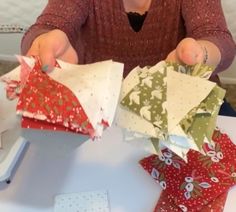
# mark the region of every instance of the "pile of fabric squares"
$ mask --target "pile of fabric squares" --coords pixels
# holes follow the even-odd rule
[[[135,139],[135,135],[139,134],[139,137],[147,138],[147,142],[152,143],[157,153],[161,155],[161,149],[168,148],[187,161],[187,154],[190,149],[201,151],[201,147],[204,142],[212,143],[211,137],[215,127],[216,119],[221,104],[222,104],[225,91],[216,84],[207,80],[214,69],[205,65],[198,64],[194,66],[185,66],[178,64],[162,61],[152,67],[137,68],[133,69],[130,73],[124,80],[122,88],[121,100],[119,109],[117,113],[116,123],[133,134]]]
[[[172,211],[177,211],[191,212],[200,211],[206,212],[215,211],[219,212],[223,211],[227,195],[229,189],[236,184],[236,146],[225,133],[221,133],[220,130],[215,130],[213,137],[214,144],[205,143],[202,147],[204,150],[204,154],[193,150],[190,150],[187,155],[188,159],[188,163],[167,148],[162,151],[163,155],[160,156],[156,155],[152,155],[141,160],[140,164],[163,189],[154,211],[161,211],[165,212]]]
[[[16,113],[22,117],[22,127],[27,128],[57,130],[86,134],[93,138],[100,138],[104,129],[112,124],[118,102],[123,76],[123,64],[115,62],[111,60],[96,63],[87,65],[74,65],[59,61],[56,67],[49,73],[42,72],[40,62],[36,59],[19,57],[21,64],[18,68],[7,75],[3,79],[7,84],[7,93],[10,99],[18,98]]]
[[[140,160],[140,164],[162,188],[162,192],[153,211],[157,212],[161,211],[165,212],[174,211],[188,211],[192,212],[199,211],[215,211],[219,212],[223,210],[229,188],[233,186],[236,182],[236,147],[227,135],[222,133],[216,127],[216,119],[225,94],[225,91],[215,83],[209,81],[208,79],[214,69],[205,65],[199,64],[190,66],[162,61],[152,67],[136,68],[132,70],[123,83],[120,103],[116,120],[117,124],[125,129],[125,134],[128,138],[133,137],[137,144],[140,138],[153,147],[155,153],[147,157]]]
[[[215,83],[208,80],[215,68],[200,64],[191,66],[162,61],[151,67],[135,67],[123,81],[123,64],[111,60],[85,65],[74,65],[59,61],[51,73],[46,73],[41,70],[41,64],[37,58],[31,58],[19,57],[21,65],[1,79],[7,84],[6,91],[9,99],[17,99],[16,113],[20,116],[22,127],[44,130],[58,130],[89,135],[93,139],[100,138],[105,128],[111,126],[116,113],[116,124],[124,129],[126,136],[138,142],[140,138],[154,150],[154,154],[140,160],[139,162],[143,169],[160,185],[163,190],[153,211],[185,211],[193,212],[198,211],[208,212],[213,211],[221,212],[223,210],[229,188],[236,184],[236,147],[227,135],[216,128],[216,119],[226,91]],[[61,196],[56,199],[60,210],[61,205]],[[77,200],[81,196],[73,195]]]

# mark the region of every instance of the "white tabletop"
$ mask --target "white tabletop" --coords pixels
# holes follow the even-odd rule
[[[87,137],[68,133],[31,130],[23,130],[22,134],[30,141],[25,153],[12,177],[12,182],[8,185],[4,183],[0,183],[0,212],[52,212],[54,204],[54,196],[60,194],[104,189],[108,190],[111,212],[151,212],[159,197],[160,191],[160,187],[142,168],[137,162],[144,157],[150,154],[144,150],[125,141],[124,142],[122,130],[114,126],[105,131],[101,141],[93,141],[87,140]],[[236,119],[228,117],[218,117],[218,126],[228,133],[232,140],[236,141]],[[236,211],[235,197],[236,195],[236,186],[229,193],[229,194],[224,212],[229,212]],[[4,114],[8,116],[7,122],[14,118],[13,106]],[[4,119],[1,117],[0,127],[3,123]],[[3,109],[0,108],[0,117]],[[0,91],[0,98],[2,96]]]

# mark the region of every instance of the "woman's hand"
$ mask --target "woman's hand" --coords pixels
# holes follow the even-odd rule
[[[37,37],[33,42],[28,52],[27,51],[27,56],[38,56],[42,64],[42,70],[45,71],[51,71],[55,65],[55,61],[57,58],[62,60],[66,62],[73,63],[75,64],[78,63],[78,57],[76,52],[70,43],[68,38],[66,34],[63,31],[56,29],[43,34]]]
[[[204,40],[196,40],[192,38],[186,38],[182,40],[181,40],[179,44],[177,45],[176,49],[169,53],[166,59],[167,61],[171,61],[175,62],[182,63],[189,65],[193,65],[197,63],[201,63],[210,65],[216,67],[219,63],[221,58],[221,54],[217,46],[211,42]]]

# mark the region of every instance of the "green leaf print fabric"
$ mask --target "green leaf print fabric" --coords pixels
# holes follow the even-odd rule
[[[167,132],[167,112],[165,108],[166,100],[166,89],[167,91],[166,82],[166,70],[160,69],[154,73],[146,72],[140,72],[139,76],[140,78],[140,83],[133,88],[128,94],[120,103],[129,110],[132,111],[146,120],[152,123],[157,132],[157,134],[163,132]]]
[[[149,138],[148,140],[153,146],[156,152],[159,153],[161,149],[167,147],[186,160],[186,153],[191,149],[200,151],[203,142],[211,143],[211,137],[215,128],[216,120],[221,103],[222,104],[225,91],[214,83],[207,80],[214,69],[205,65],[198,64],[194,66],[186,66],[175,63],[162,61],[152,67],[136,68],[132,70],[123,83],[120,105],[117,114],[117,124],[122,127],[130,131],[134,132]]]

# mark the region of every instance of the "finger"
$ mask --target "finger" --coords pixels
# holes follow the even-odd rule
[[[39,56],[39,47],[37,42],[33,42],[30,48],[26,54],[26,56],[30,57],[31,56]]]
[[[189,48],[189,46],[185,45],[179,45],[176,50],[176,54],[179,60],[183,63],[190,65],[196,64],[196,54],[193,48]]]
[[[38,56],[39,54],[39,50],[35,48],[33,50],[32,48],[30,49],[29,50],[26,55],[27,56],[29,57],[34,56]]]
[[[195,56],[196,60],[196,63],[203,63],[205,55],[205,51],[203,47],[199,44],[197,45],[199,45],[197,49],[196,50],[196,58]]]
[[[202,63],[203,59],[203,53],[202,49],[194,49],[192,50],[184,50],[179,53],[177,53],[179,60],[186,64],[191,65],[193,65],[197,63]]]
[[[173,50],[173,51],[169,53],[165,60],[171,62],[173,62],[180,63],[180,62],[176,54],[176,50]]]
[[[188,64],[189,65],[193,65],[197,63],[196,55],[195,52],[189,51],[184,51],[179,54],[178,55],[179,60],[183,62],[182,63]]]
[[[197,42],[196,40],[192,39],[185,39],[181,42],[180,42],[176,49],[176,54],[179,60],[184,63],[189,65],[193,65],[197,63],[201,63],[203,59],[203,51],[201,47]]]
[[[63,54],[58,57],[60,59],[66,62],[74,64],[78,64],[78,57],[76,52],[73,48],[72,46],[69,46]]]
[[[55,62],[55,55],[53,46],[48,43],[48,44],[44,45],[46,44],[41,44],[39,48],[39,53],[40,61],[42,66],[42,70],[46,72],[50,72],[54,68]]]

